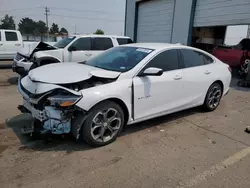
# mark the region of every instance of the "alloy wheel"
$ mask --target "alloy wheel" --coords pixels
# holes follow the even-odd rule
[[[91,135],[93,139],[99,142],[107,142],[113,138],[115,136],[116,136],[121,126],[121,118],[119,113],[113,108],[109,108],[98,112],[94,117],[92,121],[91,130]]]
[[[222,94],[221,88],[219,86],[215,85],[211,90],[209,93],[208,98],[208,103],[209,107],[213,109],[214,108],[215,108],[219,105]]]

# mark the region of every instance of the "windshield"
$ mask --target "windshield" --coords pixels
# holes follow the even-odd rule
[[[75,39],[75,37],[66,37],[60,40],[56,43],[54,45],[55,47],[60,48],[65,48],[69,43]]]
[[[131,69],[135,66],[143,59],[154,50],[146,48],[130,47],[116,47],[108,50],[97,56],[92,58],[86,62],[84,62],[85,64],[103,69],[112,71],[125,72]]]

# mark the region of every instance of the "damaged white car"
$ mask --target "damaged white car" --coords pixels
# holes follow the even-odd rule
[[[95,56],[112,47],[121,45],[126,44],[132,43],[132,41],[129,37],[123,36],[96,35],[78,35],[74,36],[69,36],[62,39],[56,43],[52,46],[46,43],[42,42],[35,43],[28,49],[24,49],[16,54],[14,58],[12,67],[13,71],[17,73],[22,76],[26,76],[29,71],[38,67],[54,63],[65,62],[75,62],[86,61]]]
[[[231,79],[230,67],[211,55],[203,51],[186,46],[169,44],[144,44],[133,44],[112,48],[86,62],[71,64],[67,63],[63,64],[53,64],[44,66],[36,69],[29,72],[29,75],[20,80],[18,86],[19,90],[23,97],[23,105],[19,106],[20,110],[25,113],[31,113],[36,122],[31,130],[33,131],[48,132],[55,134],[61,134],[72,133],[77,139],[81,138],[91,145],[96,146],[100,146],[105,145],[114,141],[121,131],[124,125],[131,124],[156,117],[197,106],[203,105],[209,111],[215,110],[218,106],[222,96],[228,92]]]

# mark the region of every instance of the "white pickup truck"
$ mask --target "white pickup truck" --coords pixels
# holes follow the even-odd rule
[[[22,36],[20,32],[15,30],[0,30],[0,60],[14,59],[13,58],[16,53],[22,49],[24,45],[22,38]]]
[[[132,43],[132,41],[129,37],[123,36],[118,36],[96,35],[77,35],[75,36],[69,36],[62,39],[52,46],[48,44],[41,42],[34,44],[33,48],[28,51],[22,51],[18,52],[14,58],[13,65],[13,71],[16,72],[22,76],[25,76],[30,70],[35,68],[41,66],[53,63],[66,62],[81,62],[86,61],[95,56],[106,50],[115,46]]]

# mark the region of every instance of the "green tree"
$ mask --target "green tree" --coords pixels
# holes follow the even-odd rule
[[[0,29],[13,29],[14,30],[15,29],[15,25],[14,21],[13,16],[9,16],[7,13],[4,18],[4,19],[1,20],[2,25],[1,23],[0,25]]]
[[[19,29],[20,32],[24,34],[33,34],[36,29],[36,33],[37,31],[38,33],[38,29],[35,28],[37,28],[37,23],[33,20],[27,17],[23,18],[22,18],[19,23],[18,25]]]
[[[68,32],[63,26],[60,30],[60,33],[63,34],[68,34]]]
[[[95,33],[93,34],[104,35],[104,31],[100,29],[97,29]]]
[[[40,20],[37,22],[36,23],[36,28],[40,34],[43,34],[47,33],[48,28],[46,27],[46,23]]]
[[[55,33],[59,33],[59,29],[58,24],[53,23],[51,28],[50,29],[50,33],[55,34]]]

